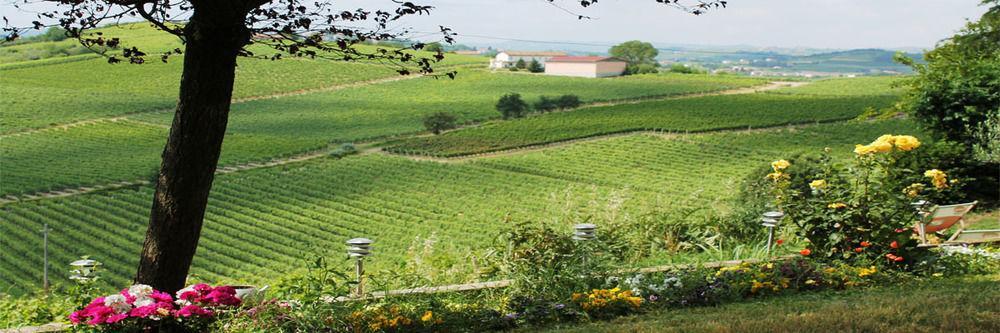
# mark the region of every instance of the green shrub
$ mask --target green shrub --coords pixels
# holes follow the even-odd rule
[[[443,112],[437,112],[427,116],[423,119],[423,123],[426,129],[434,134],[439,134],[446,130],[457,128],[457,118],[449,113]]]
[[[501,96],[496,105],[496,109],[501,113],[503,119],[520,118],[524,116],[528,111],[529,107],[527,103],[522,100],[520,94],[516,93],[509,93]]]
[[[578,95],[566,94],[568,95],[563,95],[559,97],[556,103],[559,109],[567,109],[576,108],[583,104],[582,103]]]
[[[772,163],[772,172],[767,175],[774,207],[786,212],[786,219],[794,224],[798,233],[810,242],[802,253],[820,258],[878,263],[882,266],[907,269],[927,255],[927,250],[917,247],[910,228],[916,217],[910,202],[920,199],[953,197],[962,181],[952,178],[937,168],[940,161],[912,157],[925,149],[915,137],[884,135],[868,145],[857,145],[855,158],[847,165],[834,162],[827,151],[821,156],[800,158],[794,162],[780,160]]]
[[[541,64],[541,63],[536,60],[532,60],[529,65],[528,64],[527,70],[532,73],[540,73],[544,72],[544,68]]]
[[[534,110],[544,113],[545,112],[549,112],[555,110],[559,108],[557,99],[554,99],[547,96],[540,96],[538,101],[533,105]]]

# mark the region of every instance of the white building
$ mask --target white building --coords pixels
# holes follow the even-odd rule
[[[625,72],[627,63],[616,58],[599,56],[564,56],[549,58],[545,67],[545,74],[552,75],[586,77],[594,78],[603,77],[620,76]]]
[[[544,65],[549,58],[560,56],[565,56],[566,54],[562,52],[550,52],[528,51],[504,51],[499,53],[491,60],[490,69],[496,69],[513,67],[519,60],[523,60],[525,63],[530,64],[534,60]]]

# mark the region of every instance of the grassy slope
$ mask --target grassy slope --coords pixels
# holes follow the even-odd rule
[[[408,139],[393,143],[386,149],[394,152],[438,156],[458,156],[549,143],[605,134],[643,130],[655,130],[676,132],[709,130],[751,126],[755,127],[849,118],[857,116],[868,107],[880,108],[889,106],[901,92],[891,84],[900,78],[889,77],[865,78],[820,80],[803,86],[778,89],[764,94],[716,96],[660,101],[637,104],[587,108],[570,112],[539,115],[510,121],[500,121],[434,136]]]
[[[5,115],[0,121],[0,134],[100,117],[115,116],[130,113],[173,108],[176,101],[183,56],[175,56],[167,63],[150,61],[143,65],[116,64],[111,66],[102,58],[84,55],[70,57],[43,59],[0,66],[0,95],[6,96],[0,103]],[[291,58],[277,61],[249,58],[240,58],[234,93],[235,98],[258,96],[338,85],[398,75],[392,67],[368,63],[351,63],[300,58]],[[180,46],[173,37],[137,24],[102,29],[135,44],[152,54]],[[487,60],[482,57],[447,55],[441,66],[476,63],[483,64]],[[76,43],[70,40],[55,42],[42,42],[4,47],[0,49],[43,47],[52,44]],[[367,49],[371,46],[358,46]]]
[[[332,92],[247,102],[235,105],[231,115],[221,163],[227,165],[245,161],[258,161],[322,148],[332,142],[349,142],[422,130],[421,118],[427,114],[447,109],[467,121],[495,117],[491,105],[504,91],[523,91],[529,99],[541,93],[552,94],[574,93],[589,101],[606,100],[664,94],[677,94],[721,89],[756,84],[758,80],[670,75],[642,76],[605,80],[491,73],[467,70],[454,80],[421,78],[340,90]],[[11,161],[3,172],[11,176],[0,179],[0,195],[148,177],[158,164],[166,129],[128,123],[79,126],[66,130],[44,131],[0,140],[0,150]],[[170,124],[172,113],[166,112],[129,117],[165,126]],[[253,80],[255,86],[292,89],[294,82],[276,85],[283,77]],[[112,156],[122,162],[97,165],[91,163],[79,164],[80,160],[93,156]],[[104,106],[109,101],[129,102],[129,97],[99,96],[92,100]],[[263,77],[275,67],[264,67],[257,77]],[[303,60],[274,62],[286,66]],[[51,102],[40,98],[36,104],[49,106]],[[360,74],[342,73],[343,78],[355,78]],[[38,113],[49,117],[59,110]],[[240,67],[243,74],[256,67]],[[118,134],[129,130],[132,137]],[[136,127],[144,127],[141,132],[130,130]],[[334,70],[325,67],[316,71]],[[47,82],[40,77],[37,82]]]
[[[389,151],[437,156],[456,156],[514,148],[606,134],[644,130],[653,130],[673,132],[700,131],[737,128],[774,126],[786,124],[848,119],[855,117],[869,106],[885,106],[891,103],[894,97],[848,96],[793,96],[773,94],[748,94],[743,95],[711,96],[582,109],[577,111],[548,114],[510,121],[494,122],[483,126],[455,131],[435,136],[407,139],[389,147]]]
[[[563,333],[578,332],[820,332],[1000,332],[1000,290],[996,287],[1000,280],[998,274],[913,282],[900,285],[852,291],[794,295],[714,307],[662,310],[638,316],[621,318],[610,322],[589,324],[545,331]]]
[[[685,143],[653,136],[635,136],[571,146],[519,156],[501,157],[469,163],[448,164],[412,161],[404,158],[378,155],[354,156],[339,160],[329,159],[218,176],[213,188],[200,247],[193,271],[207,280],[266,280],[299,266],[315,252],[340,254],[343,240],[361,235],[376,239],[378,255],[371,263],[373,269],[393,267],[404,261],[416,237],[436,237],[443,259],[464,265],[468,255],[485,246],[506,223],[502,221],[539,221],[568,224],[591,216],[600,221],[620,212],[634,214],[683,202],[704,203],[720,200],[732,192],[726,187],[752,169],[797,150],[815,150],[828,145],[848,151],[853,143],[869,141],[880,133],[908,133],[909,123],[894,121],[869,124],[834,124],[746,137],[735,134],[709,134],[694,136]],[[0,220],[12,222],[0,224],[0,246],[13,254],[0,257],[0,290],[20,290],[40,279],[40,235],[36,232],[45,221],[55,230],[50,236],[50,258],[56,268],[85,254],[107,263],[109,283],[123,284],[133,272],[153,189],[141,187],[56,199],[10,204],[0,207]],[[699,197],[689,201],[691,189],[702,189]],[[691,152],[698,152],[699,159],[677,158]],[[687,177],[678,177],[678,170],[688,170]],[[601,170],[591,177],[580,173]]]

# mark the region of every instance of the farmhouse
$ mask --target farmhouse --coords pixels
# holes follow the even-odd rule
[[[529,51],[504,51],[499,53],[491,60],[490,69],[496,69],[513,67],[519,60],[523,60],[526,63],[530,63],[533,59],[544,65],[547,61],[549,59],[553,57],[565,56],[566,54],[562,52],[551,52]]]
[[[560,57],[553,57],[546,62],[545,70],[545,74],[550,75],[572,76],[585,77],[609,77],[622,75],[626,69],[626,62],[616,58],[599,56],[564,56]]]

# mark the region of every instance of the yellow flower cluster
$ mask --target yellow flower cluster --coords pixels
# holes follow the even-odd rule
[[[882,153],[891,152],[895,146],[895,148],[901,151],[910,151],[920,146],[921,144],[918,139],[912,136],[904,135],[896,136],[888,134],[881,136],[871,143],[867,145],[856,145],[854,152],[859,155],[867,155],[877,153]]]
[[[783,160],[778,160],[771,163],[772,168],[774,172],[767,174],[766,178],[776,182],[780,180],[791,178],[786,174],[783,171],[789,167],[791,163],[786,160],[782,159]]]
[[[782,289],[786,289],[789,287],[790,279],[786,278],[782,278],[777,282],[768,281],[760,282],[759,280],[755,279],[751,281],[751,293],[755,294],[761,291],[765,291],[769,290],[774,292],[778,292]]]
[[[859,277],[863,278],[871,275],[877,272],[877,268],[874,266],[870,266],[872,267],[866,268],[863,267],[858,269],[858,277]]]
[[[387,308],[381,307],[373,309],[361,311],[355,311],[350,315],[351,322],[355,324],[355,327],[367,327],[371,331],[382,331],[395,330],[404,327],[409,326],[413,324],[413,320],[406,317],[398,306],[394,305]]]
[[[639,309],[643,300],[641,297],[634,296],[630,290],[623,291],[618,287],[611,289],[594,289],[589,293],[585,294],[579,293],[575,293],[571,296],[573,301],[579,303],[583,310],[588,312],[598,310],[617,305],[624,304],[633,309]]]
[[[925,186],[924,184],[920,183],[914,183],[904,188],[903,193],[907,195],[907,197],[913,198],[917,196],[924,190]]]
[[[925,171],[924,176],[931,178],[931,183],[938,189],[948,188],[947,176],[945,173],[937,169],[933,169]]]
[[[847,206],[847,205],[841,202],[835,202],[837,203],[832,203],[828,205],[828,208],[833,209],[839,209],[846,208]]]
[[[814,180],[808,184],[813,190],[820,190],[824,189],[828,187],[828,183],[823,179],[819,179],[818,180]]]
[[[790,166],[790,164],[787,160],[781,159],[782,160],[778,160],[771,163],[772,168],[775,172],[779,172],[782,171]]]

